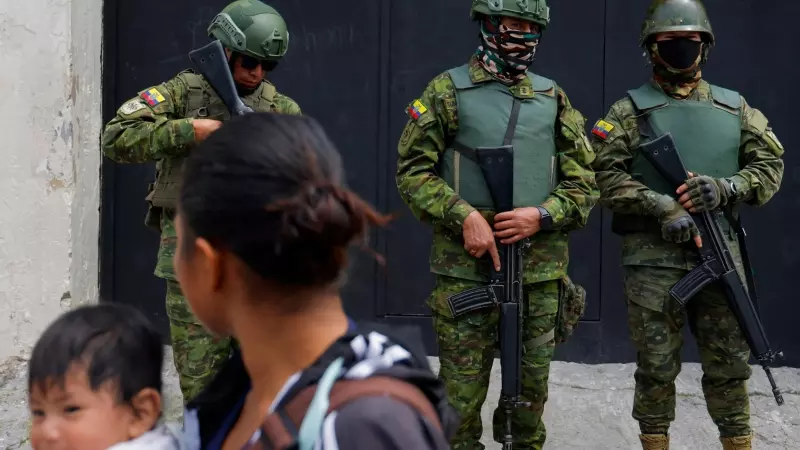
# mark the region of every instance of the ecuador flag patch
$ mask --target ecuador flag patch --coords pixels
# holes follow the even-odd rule
[[[152,107],[157,105],[164,101],[165,101],[165,97],[155,88],[151,88],[141,93],[141,97]]]
[[[600,138],[605,140],[610,132],[615,128],[614,125],[603,120],[599,120],[595,125],[592,130],[592,134]]]
[[[407,111],[410,117],[411,117],[415,120],[420,118],[419,117],[427,111],[427,109],[423,103],[419,100],[415,100],[408,108]]]

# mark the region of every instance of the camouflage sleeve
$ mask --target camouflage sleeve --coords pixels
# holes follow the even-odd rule
[[[761,206],[767,203],[779,189],[782,181],[784,170],[784,163],[782,159],[784,148],[771,128],[767,119],[762,112],[749,106],[743,98],[742,131],[740,147],[740,159],[739,164],[742,169],[731,179],[737,190],[736,201],[743,202],[755,206]]]
[[[185,155],[189,144],[194,143],[195,137],[192,119],[185,118],[186,99],[188,88],[179,78],[174,79],[142,91],[139,95],[129,100],[118,109],[116,115],[105,127],[102,134],[102,146],[104,154],[113,161],[124,163],[140,163]]]
[[[559,173],[559,182],[548,198],[541,206],[549,212],[553,219],[553,227],[557,229],[578,228],[586,225],[591,211],[599,198],[599,191],[591,165],[595,158],[594,151],[585,134],[585,119],[579,111],[573,108],[565,92],[559,88],[558,92],[559,106],[559,114],[556,129],[556,142]]]
[[[593,129],[593,145],[596,155],[593,167],[600,192],[599,204],[616,213],[642,215],[652,215],[658,194],[633,178],[630,173],[630,167],[633,157],[631,150],[633,146],[632,136],[638,136],[639,132],[632,103],[628,99],[623,99],[612,106],[604,119],[597,122]]]
[[[279,93],[276,93],[274,101],[275,101],[275,106],[277,111],[282,114],[293,115],[303,115],[299,106],[294,100],[287,96]]]
[[[461,233],[464,220],[475,209],[459,196],[437,173],[436,166],[446,147],[448,137],[454,135],[457,129],[455,90],[449,74],[443,73],[430,82],[419,99],[413,101],[406,110],[410,118],[402,133],[398,147],[398,156],[396,181],[400,196],[419,220],[446,227],[457,233]]]

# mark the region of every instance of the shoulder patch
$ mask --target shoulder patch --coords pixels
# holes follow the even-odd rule
[[[407,113],[412,119],[417,120],[426,112],[428,111],[427,107],[417,98],[407,109]]]
[[[592,130],[592,134],[604,140],[608,137],[608,134],[616,127],[610,123],[603,120],[599,120],[595,125]]]
[[[120,111],[122,114],[129,115],[134,113],[142,109],[146,108],[146,106],[142,99],[137,97],[137,98],[132,99],[127,102],[120,107]]]
[[[151,88],[142,92],[140,96],[147,104],[153,107],[165,101],[165,97],[155,88]]]

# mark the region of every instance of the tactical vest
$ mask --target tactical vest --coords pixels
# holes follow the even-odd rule
[[[440,175],[464,200],[477,209],[484,210],[493,210],[494,206],[481,170],[474,157],[474,149],[482,147],[499,147],[503,145],[515,98],[507,87],[494,80],[476,84],[470,80],[468,64],[448,71],[455,87],[459,129],[453,141],[445,151],[440,166]],[[555,83],[549,79],[528,73],[535,95],[531,98],[517,99],[520,103],[518,120],[513,131],[514,182],[513,207],[528,207],[542,204],[555,186],[556,161],[555,128],[558,107]]]
[[[191,118],[211,119],[225,121],[230,119],[229,110],[221,99],[202,76],[191,71],[185,71],[176,76],[188,86],[187,98],[186,117]],[[185,157],[159,160],[156,164],[156,179],[151,191],[147,197],[153,207],[171,210],[176,208]],[[271,84],[264,81],[256,91],[241,100],[255,111],[269,111],[274,110],[274,99],[277,89]]]
[[[652,84],[648,83],[627,93],[640,114],[644,114],[656,134],[671,133],[685,165],[688,171],[717,178],[730,177],[740,170],[738,158],[741,134],[741,96],[736,92],[710,85],[711,100],[677,100],[668,96]],[[632,177],[654,191],[677,198],[673,188],[641,154],[635,152],[632,159],[630,171]],[[660,230],[657,219],[650,217],[615,214],[612,229],[619,234]],[[642,136],[641,140],[654,138]]]

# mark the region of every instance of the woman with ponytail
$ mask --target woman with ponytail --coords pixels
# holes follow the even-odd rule
[[[317,122],[307,117],[257,113],[233,119],[199,145],[187,159],[176,221],[178,242],[174,263],[180,284],[195,316],[214,336],[234,338],[239,347],[222,371],[198,397],[189,402],[183,423],[188,447],[198,449],[286,448],[349,449],[449,449],[446,436],[452,432],[455,418],[447,403],[443,388],[430,371],[424,356],[414,354],[405,345],[379,332],[350,327],[339,292],[351,243],[366,243],[368,227],[384,225],[388,220],[346,187],[340,155]]]

